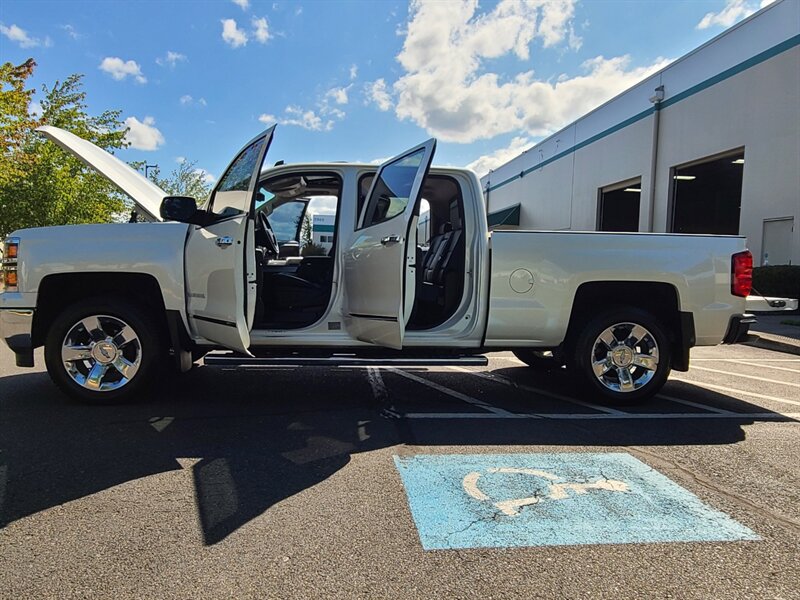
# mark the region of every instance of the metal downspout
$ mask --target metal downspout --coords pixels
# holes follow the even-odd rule
[[[655,94],[649,99],[654,105],[653,128],[652,142],[651,161],[649,195],[648,232],[654,232],[654,217],[656,197],[656,177],[659,139],[660,121],[660,104],[664,97],[664,85],[659,85],[655,90]]]

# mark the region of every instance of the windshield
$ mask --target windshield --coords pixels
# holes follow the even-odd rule
[[[286,202],[278,206],[272,207],[277,197],[262,187],[256,202],[256,211],[266,211],[267,218],[278,242],[283,243],[290,241],[299,241],[299,234],[301,223],[306,206],[306,202],[301,200]]]

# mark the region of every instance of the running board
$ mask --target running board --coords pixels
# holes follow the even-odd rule
[[[222,354],[211,353],[205,356],[204,361],[206,365],[221,366],[332,366],[336,367],[361,366],[411,367],[456,365],[463,366],[488,366],[488,358],[482,355],[457,355],[450,357],[359,357],[351,355],[336,355],[323,357],[303,356],[286,356],[252,357],[230,353]]]

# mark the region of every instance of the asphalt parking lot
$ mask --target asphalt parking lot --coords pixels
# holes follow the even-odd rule
[[[17,369],[5,348],[0,354],[0,596],[8,598],[81,597],[424,598],[800,598],[800,356],[745,346],[694,349],[692,371],[674,374],[657,399],[644,407],[615,409],[600,406],[574,388],[567,372],[535,372],[507,353],[491,354],[488,367],[445,367],[433,369],[202,368],[160,383],[159,389],[135,405],[107,408],[72,405],[55,390],[41,369]],[[589,461],[621,456],[641,471],[693,498],[744,535],[713,541],[656,541],[635,524],[659,503],[648,496],[614,523],[614,536],[573,543],[594,518],[569,508],[585,498],[597,499],[603,516],[627,485],[608,475],[601,481],[564,482],[563,502],[537,503],[540,497],[492,513],[492,523],[525,515],[530,525],[541,507],[560,505],[542,538],[528,536],[523,544],[477,540],[486,547],[425,548],[422,528],[444,526],[459,507],[447,505],[449,481],[435,479],[414,485],[406,469],[417,460],[505,464],[519,455],[542,461]],[[463,484],[474,499],[485,500],[490,473],[512,472],[509,466],[470,473]],[[693,509],[693,519],[708,519],[709,540],[717,534],[709,513]]]

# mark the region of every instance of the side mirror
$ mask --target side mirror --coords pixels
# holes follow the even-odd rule
[[[204,223],[203,215],[202,211],[198,211],[195,198],[184,196],[168,196],[163,199],[160,208],[160,215],[164,220],[201,225]]]

